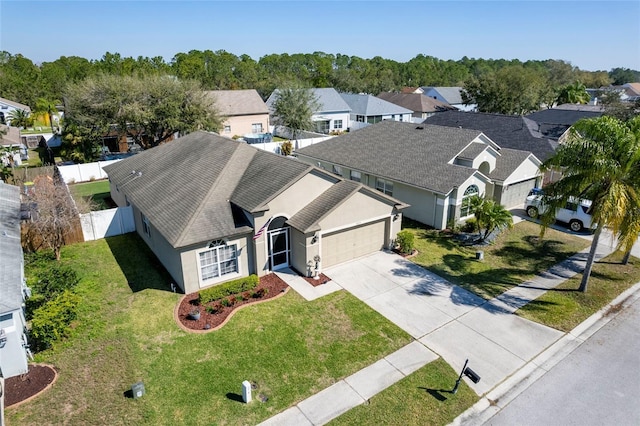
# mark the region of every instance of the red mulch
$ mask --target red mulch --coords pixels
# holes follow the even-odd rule
[[[310,284],[315,287],[328,282],[332,280],[324,274],[320,273],[317,280],[312,277],[308,277],[304,276],[303,278]]]
[[[404,258],[410,258],[418,254],[418,252],[415,248],[411,254],[404,253],[402,252],[398,249],[393,249],[392,251],[397,254],[398,254]]]
[[[178,320],[187,328],[193,330],[203,330],[212,329],[222,324],[233,311],[241,306],[259,301],[271,299],[281,294],[287,289],[288,285],[274,273],[261,277],[258,285],[252,292],[259,292],[266,288],[267,293],[259,297],[251,297],[250,295],[245,299],[237,296],[235,303],[231,306],[221,306],[219,301],[210,303],[205,306],[199,306],[198,301],[198,292],[192,293],[183,298],[178,309]],[[197,307],[200,312],[200,319],[196,320],[192,319],[190,313]],[[206,306],[213,306],[214,304],[219,307],[218,311],[214,313],[210,313],[205,310]]]
[[[9,378],[5,380],[5,404],[7,407],[23,401],[37,394],[46,388],[55,379],[56,373],[52,367],[44,365],[30,365],[29,370],[26,374]]]

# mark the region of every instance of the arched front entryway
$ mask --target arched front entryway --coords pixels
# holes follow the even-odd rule
[[[267,233],[269,268],[273,271],[288,267],[290,264],[290,227],[285,225],[286,218],[281,216],[275,218],[270,222]]]

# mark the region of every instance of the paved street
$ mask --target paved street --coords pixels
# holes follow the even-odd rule
[[[611,321],[522,393],[485,424],[494,426],[509,425],[640,425],[640,330],[640,298],[623,310]]]

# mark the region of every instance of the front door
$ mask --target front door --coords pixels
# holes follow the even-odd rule
[[[273,271],[288,267],[289,263],[290,250],[289,245],[289,228],[280,228],[268,232],[269,250],[269,261],[272,272]]]

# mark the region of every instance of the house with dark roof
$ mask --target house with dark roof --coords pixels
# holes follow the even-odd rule
[[[479,130],[501,147],[529,152],[533,153],[539,160],[544,161],[553,154],[557,146],[557,141],[544,137],[538,130],[538,124],[531,119],[519,116],[488,113],[480,113],[456,111],[447,111],[428,118],[424,123],[435,125],[467,129]]]
[[[164,144],[103,168],[109,176],[111,197],[119,206],[132,205],[136,231],[156,255],[182,290],[188,293],[232,279],[253,274],[263,275],[282,268],[290,267],[304,274],[318,255],[320,267],[327,267],[391,246],[400,227],[401,210],[407,207],[404,203],[357,182],[347,180],[312,165],[257,149],[250,145],[207,132],[195,132],[180,139],[179,143]]]
[[[252,134],[260,134],[269,132],[269,110],[263,100],[255,89],[249,89],[247,90],[225,90],[207,91],[207,96],[214,101],[214,105],[217,111],[223,118],[222,128],[220,134],[231,137],[236,135],[240,136]]]
[[[365,94],[354,94],[340,93],[341,96],[351,109],[350,122],[350,130],[356,130],[371,124],[374,124],[383,120],[389,120],[410,122],[413,111],[371,95]]]
[[[404,202],[409,205],[403,212],[405,216],[441,230],[452,221],[457,221],[472,216],[469,201],[473,195],[485,195],[508,207],[522,204],[530,189],[536,186],[540,162],[532,153],[501,147],[481,131],[432,125],[384,121],[353,132],[298,150],[296,154],[300,160],[323,168],[339,176],[359,182]]]
[[[20,191],[18,187],[4,183],[0,180],[0,377],[7,378],[17,376],[28,372],[28,348],[26,332],[26,320],[24,310],[25,297],[28,293],[24,273],[24,263],[21,243],[20,220]]]
[[[377,95],[377,97],[384,100],[408,109],[413,111],[412,117],[415,119],[412,121],[421,121],[437,113],[454,109],[454,108],[445,103],[426,96],[419,93],[406,93],[382,92]]]
[[[22,110],[29,114],[31,113],[31,109],[29,106],[10,100],[0,97],[0,124],[5,124],[10,125],[10,116],[13,111],[18,110]]]
[[[524,116],[537,124],[537,131],[544,137],[557,142],[562,143],[566,137],[571,126],[581,119],[597,118],[601,116],[604,111],[602,107],[594,105],[563,104],[554,108],[541,110]]]
[[[316,125],[316,132],[324,134],[328,134],[331,132],[343,132],[349,129],[351,108],[334,88],[312,88],[311,90],[317,101],[318,105],[317,109],[312,115],[312,119]],[[274,104],[278,97],[279,89],[275,89],[267,99],[266,104],[273,116],[274,111]]]
[[[421,88],[425,96],[427,96],[452,106],[461,111],[477,111],[477,104],[471,104],[465,105],[461,96],[462,87],[439,87],[425,86]]]

